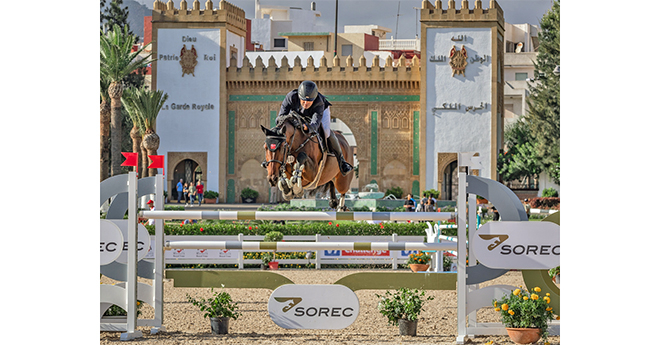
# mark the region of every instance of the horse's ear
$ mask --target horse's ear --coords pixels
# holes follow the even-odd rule
[[[266,128],[262,125],[260,125],[261,128],[265,135],[268,136],[269,134],[269,132],[270,130]]]

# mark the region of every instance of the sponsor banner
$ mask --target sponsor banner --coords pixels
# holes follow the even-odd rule
[[[166,259],[195,259],[204,260],[206,259],[210,260],[219,259],[239,259],[239,250],[219,249],[174,249],[172,250],[166,250],[164,258]],[[154,252],[150,249],[145,258],[150,259],[154,259]],[[151,239],[151,248],[155,247],[155,239]]]
[[[471,240],[475,256],[479,262],[490,268],[507,269],[549,269],[560,265],[560,226],[550,222],[503,222],[489,222],[481,226]]]
[[[112,261],[108,262],[110,256],[106,256],[101,262],[105,262],[109,263],[115,260],[120,263],[126,263],[128,256],[128,244],[127,240],[128,236],[128,220],[126,219],[118,220],[120,219],[107,219],[101,221],[101,229],[102,233],[100,246],[101,247],[102,256],[104,252],[120,253]],[[147,254],[151,248],[150,245],[150,236],[145,226],[138,223],[137,226],[137,261],[142,260]],[[113,231],[108,229],[112,227],[105,222],[110,222],[116,226],[121,232],[121,239],[113,235],[113,239],[105,238],[103,234]]]
[[[363,250],[342,250],[341,252],[341,256],[344,257],[353,257],[357,256],[362,257],[368,256],[369,257],[389,257],[390,255],[390,251],[388,250],[369,250],[371,251]]]
[[[417,253],[417,251],[403,251],[375,250],[324,250],[320,252],[320,257],[323,258],[356,258],[354,257],[367,258],[371,257],[375,258],[392,257],[393,255],[399,258],[407,258],[410,253]]]
[[[288,284],[278,287],[271,295],[268,302],[268,314],[275,324],[286,329],[342,329],[351,325],[356,319],[359,313],[359,300],[353,291],[342,285],[309,285]]]
[[[114,261],[118,258],[122,251],[123,236],[119,227],[109,220],[101,219],[100,226],[100,265],[106,265]]]

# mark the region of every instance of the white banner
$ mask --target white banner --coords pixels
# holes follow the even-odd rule
[[[310,285],[288,284],[278,287],[271,295],[268,302],[268,310],[270,318],[279,326],[286,329],[342,329],[351,325],[356,319],[359,313],[359,300],[353,291],[342,285]]]
[[[515,222],[499,221],[497,222],[489,222],[481,226],[470,240],[476,257],[479,262],[490,268],[507,269],[549,269],[560,265],[560,226],[551,222]]]

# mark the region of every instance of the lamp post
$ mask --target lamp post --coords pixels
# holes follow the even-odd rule
[[[338,8],[338,0],[336,0],[335,9],[335,22],[334,41],[334,55],[333,57],[337,55],[337,26]]]

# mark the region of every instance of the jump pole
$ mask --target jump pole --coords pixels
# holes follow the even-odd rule
[[[140,217],[152,219],[190,219],[237,220],[298,220],[331,221],[345,220],[354,221],[436,221],[448,220],[456,214],[452,212],[332,212],[310,211],[145,211],[139,213]]]

